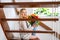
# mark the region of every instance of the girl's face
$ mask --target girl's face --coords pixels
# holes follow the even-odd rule
[[[27,11],[26,10],[22,10],[21,15],[26,15]]]

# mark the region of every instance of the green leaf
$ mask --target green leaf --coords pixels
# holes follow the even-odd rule
[[[54,16],[58,16],[58,13],[54,13]]]

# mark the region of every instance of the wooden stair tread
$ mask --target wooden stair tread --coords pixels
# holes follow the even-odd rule
[[[8,39],[11,40],[21,40],[19,39]]]
[[[56,2],[12,2],[8,3],[10,2],[4,3],[1,2],[0,4],[1,8],[2,8],[7,5],[14,5],[18,5],[18,7],[44,7],[43,5],[46,5],[47,8],[47,4],[48,5],[51,5],[49,6],[48,7],[52,6],[53,8],[52,4],[56,5],[59,4],[60,4],[60,2],[58,1]],[[23,6],[23,4],[24,4],[24,5]],[[37,6],[37,4],[38,4],[38,5]],[[20,5],[21,6],[19,6],[19,5]],[[27,6],[27,5],[28,5],[29,6]],[[39,5],[40,5],[41,6],[39,6]],[[16,7],[17,6],[15,6],[15,7]]]
[[[16,37],[12,38],[7,38],[10,40],[20,40],[20,38]]]
[[[42,22],[40,21],[39,25],[45,29],[48,30],[53,30],[51,28]]]
[[[39,30],[35,31],[25,31],[13,30],[6,30],[7,33],[11,32],[9,33],[16,33],[14,32],[19,33],[55,33],[55,31],[39,31],[41,30],[37,31]]]
[[[10,19],[12,18],[1,18],[1,20],[6,21],[25,21],[34,20],[45,21],[58,21],[60,19],[56,18],[45,18],[33,19],[25,19],[19,18],[21,19],[16,18]]]

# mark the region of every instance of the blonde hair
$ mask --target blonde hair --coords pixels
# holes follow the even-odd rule
[[[20,14],[23,10],[27,10],[24,8],[20,10]]]
[[[27,9],[24,8],[20,9],[19,16],[21,19],[21,13],[24,9],[25,10]]]

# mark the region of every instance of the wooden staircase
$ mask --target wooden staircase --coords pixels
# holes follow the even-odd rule
[[[0,7],[2,7],[2,8],[0,8],[0,24],[1,24],[2,28],[5,35],[6,36],[7,40],[20,40],[20,38],[15,38],[12,33],[25,33],[26,32],[26,33],[33,33],[34,32],[34,33],[44,33],[45,34],[46,33],[46,34],[49,33],[49,34],[55,34],[56,33],[56,35],[53,35],[60,39],[60,34],[58,34],[57,32],[54,31],[52,31],[53,29],[44,24],[43,22],[41,22],[41,21],[58,21],[58,18],[48,18],[48,19],[47,18],[44,19],[44,18],[41,18],[41,19],[34,19],[34,20],[40,20],[40,26],[41,26],[47,30],[49,30],[49,31],[19,31],[19,30],[10,30],[9,25],[8,25],[7,21],[28,21],[28,20],[32,20],[32,19],[16,19],[15,17],[14,19],[8,19],[5,16],[3,9],[4,6],[9,4],[10,5],[10,3],[6,3],[4,4],[3,2],[0,6]],[[33,3],[32,5],[31,4],[27,2],[27,3],[25,3],[26,4],[25,7],[27,7],[26,5],[30,5],[30,6],[28,6],[28,7],[38,7],[38,5],[33,6],[33,4],[38,4],[38,3]],[[21,6],[18,7],[24,7],[24,6],[22,6],[23,3],[15,3],[15,2],[11,3],[12,5],[15,5],[15,4],[17,5],[18,4],[20,5],[21,4]],[[57,2],[57,3],[56,2],[53,2],[54,3],[50,2],[51,4],[60,4],[60,2]],[[17,13],[17,9],[15,8],[16,11]],[[41,4],[44,4],[44,3],[41,3]],[[56,36],[57,34],[58,36]],[[39,5],[40,5],[40,2]],[[49,4],[48,2],[47,2]],[[14,1],[14,0],[13,0]],[[15,4],[14,4],[15,3]],[[45,3],[46,4],[46,3]],[[58,37],[59,36],[59,37]]]
[[[24,21],[33,20],[31,19],[15,19],[17,18],[13,19],[6,19],[3,11],[3,8],[0,8],[0,14],[1,12],[0,17],[0,23],[4,32],[5,36],[6,36],[7,40],[20,40],[20,38],[14,38],[13,34],[11,33],[26,33],[24,32],[29,33],[34,33],[32,32],[37,33],[44,33],[48,34],[46,33],[52,34],[56,33],[53,31],[52,30],[53,29],[51,29],[47,26],[41,22],[40,21],[40,26],[41,26],[47,30],[50,30],[52,31],[23,31],[15,30],[10,30],[9,26],[8,25],[7,21],[22,21],[26,20]],[[38,19],[41,21],[43,20],[44,21],[49,20],[47,21],[52,21],[50,20],[55,21],[53,20],[58,21],[58,19],[57,18],[51,19],[53,18],[49,19],[44,19],[46,20],[42,19]],[[37,20],[36,18],[35,20]]]

